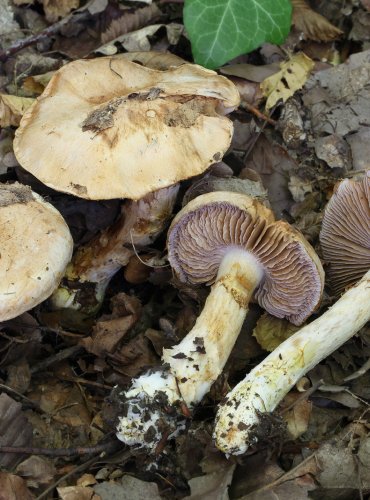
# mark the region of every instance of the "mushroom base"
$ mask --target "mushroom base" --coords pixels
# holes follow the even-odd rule
[[[347,291],[331,308],[320,317],[294,334],[276,349],[261,363],[250,372],[229,394],[226,400],[220,408],[217,415],[214,436],[218,448],[225,453],[237,455],[245,453],[249,446],[254,444],[258,441],[264,422],[264,417],[274,410],[283,398],[300,378],[354,335],[370,318],[370,270],[355,286]]]

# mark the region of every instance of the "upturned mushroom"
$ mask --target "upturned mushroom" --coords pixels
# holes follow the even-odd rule
[[[25,113],[15,134],[14,151],[20,164],[45,184],[57,190],[88,199],[127,198],[137,200],[149,193],[202,173],[211,164],[220,160],[230,144],[233,129],[232,122],[224,115],[239,105],[239,92],[230,81],[214,72],[192,64],[185,64],[162,71],[140,65],[118,56],[85,60],[78,60],[65,65],[54,74],[43,93]]]
[[[0,261],[0,321],[4,321],[15,317],[32,308],[48,298],[59,283],[72,254],[73,244],[68,227],[57,210],[26,186],[16,183],[0,185],[0,224],[1,228]]]
[[[228,454],[241,454],[263,437],[264,422],[267,415],[275,409],[282,399],[300,378],[354,335],[370,318],[370,177],[370,171],[361,182],[345,180],[340,183],[328,204],[325,212],[320,239],[325,259],[330,265],[331,276],[337,290],[351,285],[362,275],[362,279],[346,291],[336,303],[320,317],[298,331],[285,341],[248,374],[245,379],[235,386],[221,405],[217,414],[214,436],[218,448]]]
[[[249,301],[254,296],[261,306],[277,317],[284,317],[296,324],[302,323],[319,304],[323,286],[323,271],[319,260],[314,251],[301,234],[282,221],[276,222],[271,211],[249,196],[230,192],[215,192],[202,195],[192,200],[174,219],[169,230],[167,244],[170,264],[179,280],[192,285],[213,284],[205,305],[193,328],[179,344],[163,352],[164,367],[156,371],[150,371],[133,381],[132,385],[122,398],[123,414],[119,419],[117,437],[128,444],[137,444],[153,449],[164,436],[173,437],[185,424],[172,407],[189,408],[199,403],[222,371],[239,333],[247,313]]]

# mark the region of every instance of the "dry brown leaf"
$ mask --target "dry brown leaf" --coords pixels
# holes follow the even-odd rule
[[[20,403],[16,402],[6,394],[2,393],[0,396],[0,446],[30,446],[32,443],[32,426],[25,416]],[[24,458],[20,455],[9,453],[2,453],[0,456],[0,466],[9,468],[14,466]],[[0,485],[0,500],[2,490]]]
[[[50,22],[56,22],[59,18],[63,18],[68,14],[74,9],[78,8],[79,4],[79,0],[42,0],[46,18]]]
[[[61,487],[57,488],[58,495],[60,500],[101,500],[101,497],[95,493],[93,489],[89,487],[77,486],[69,486],[67,487]]]
[[[17,466],[16,470],[17,474],[24,478],[27,482],[27,486],[31,488],[38,488],[42,486],[46,487],[48,485],[52,483],[57,472],[51,460],[36,455],[32,455]]]
[[[257,83],[261,83],[265,79],[274,74],[278,72],[280,68],[278,63],[275,63],[257,66],[251,64],[244,63],[240,64],[234,64],[225,66],[220,68],[221,73],[229,76],[233,76],[248,80]]]
[[[0,472],[0,500],[31,500],[34,498],[28,489],[25,481],[21,478],[15,475],[4,472]]]
[[[328,21],[325,17],[311,9],[305,0],[292,0],[293,8],[292,23],[296,28],[298,30],[303,32],[306,37],[312,40],[324,42],[328,42],[338,38],[344,33]]]
[[[281,406],[283,409],[292,406],[290,410],[284,413],[283,416],[289,434],[292,439],[296,439],[302,435],[307,430],[312,409],[312,402],[305,400],[298,401],[296,400],[302,396],[302,393],[292,392],[285,397]]]
[[[256,326],[253,331],[253,335],[264,350],[271,352],[285,340],[295,333],[299,328],[286,320],[277,318],[265,312],[258,321]]]
[[[314,62],[302,52],[295,54],[288,60],[280,64],[281,70],[273,75],[265,79],[261,84],[262,93],[267,97],[266,105],[266,109],[269,110],[281,99],[285,102],[289,98],[298,90],[302,88],[314,67]]]
[[[157,21],[162,15],[162,13],[156,4],[151,4],[151,5],[133,10],[131,9],[124,11],[122,16],[113,20],[106,31],[101,34],[101,40],[103,44],[105,44],[127,33],[130,33],[139,29],[147,25],[152,22]]]
[[[31,98],[27,98],[4,94],[0,94],[0,127],[18,126],[22,117],[24,113],[36,99]]]
[[[29,76],[23,81],[22,88],[26,91],[38,95],[42,93],[49,82],[55,71],[50,71],[40,75],[35,75]]]

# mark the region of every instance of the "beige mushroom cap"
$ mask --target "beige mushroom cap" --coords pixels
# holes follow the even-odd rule
[[[255,292],[255,298],[262,307],[274,316],[287,319],[295,324],[301,324],[317,307],[321,299],[324,282],[324,273],[319,259],[312,247],[299,232],[283,221],[275,222],[272,212],[256,200],[244,194],[220,191],[201,195],[191,201],[175,217],[169,230],[167,244],[171,266],[180,280],[191,284],[212,283],[216,277],[221,262],[229,249],[241,248],[253,255],[260,265],[264,277]]]
[[[15,317],[37,305],[50,296],[59,283],[72,254],[73,244],[69,230],[64,220],[57,210],[26,186],[17,183],[10,185],[0,185],[0,225],[1,229],[0,262],[0,321],[4,321]]]
[[[21,165],[49,187],[87,199],[140,198],[148,193],[201,173],[211,164],[220,160],[230,145],[233,129],[232,122],[223,114],[239,105],[239,95],[235,86],[227,79],[197,65],[185,64],[162,71],[145,67],[120,57],[106,57],[97,59],[72,61],[55,73],[44,92],[24,115],[14,141],[14,152]]]
[[[357,282],[370,268],[370,169],[361,181],[346,179],[340,182],[336,187],[333,195],[326,207],[320,235],[320,240],[325,261],[329,264],[329,273],[333,290],[338,294],[348,286]]]

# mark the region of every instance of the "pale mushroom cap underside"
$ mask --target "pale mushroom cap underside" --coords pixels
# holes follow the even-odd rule
[[[169,231],[168,240],[169,260],[175,273],[181,281],[193,284],[212,283],[216,276],[220,263],[229,249],[242,248],[251,253],[263,268],[264,277],[255,292],[255,297],[259,304],[270,313],[280,318],[284,317],[295,324],[301,324],[319,304],[323,290],[324,275],[320,261],[312,248],[300,233],[283,221],[274,222],[272,213],[262,205],[248,196],[234,193],[218,192],[202,195],[193,200],[176,216]]]
[[[337,294],[356,282],[370,269],[370,170],[361,181],[357,181],[346,179],[339,183],[325,210],[320,237],[321,244],[324,257],[329,266],[329,273],[333,289]]]
[[[233,127],[224,110],[235,108],[239,102],[239,95],[235,86],[225,78],[196,65],[186,64],[164,71],[147,68],[122,58],[106,57],[71,62],[55,73],[44,92],[24,115],[14,141],[14,151],[21,165],[47,185],[57,190],[89,199],[129,198],[138,199],[148,193],[201,173],[213,163],[220,160],[230,145]]]
[[[69,230],[61,215],[52,205],[43,201],[41,197],[31,191],[29,187],[17,183],[10,185],[0,185],[0,225],[1,229],[0,290],[1,299],[0,304],[0,322],[15,317],[37,305],[50,296],[59,283],[72,254],[73,244]]]

